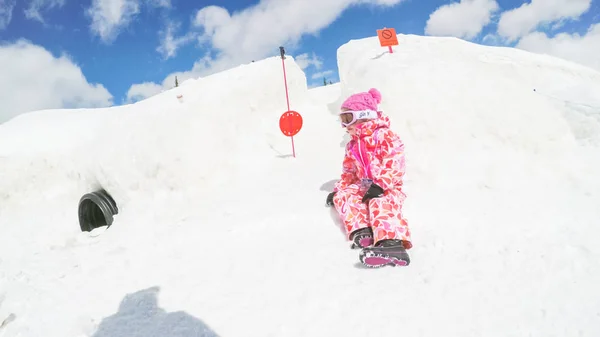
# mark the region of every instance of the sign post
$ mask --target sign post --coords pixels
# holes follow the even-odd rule
[[[392,45],[393,46],[399,45],[396,32],[394,28],[385,28],[377,30],[377,34],[380,42],[381,47],[388,47],[390,53],[393,53]]]
[[[287,105],[287,111],[280,117],[280,121],[279,123],[280,129],[284,135],[291,137],[293,157],[295,158],[295,149],[293,136],[299,132],[302,127],[303,121],[301,116],[298,112],[290,110],[289,96],[288,92],[287,81],[285,66],[285,52],[284,47],[279,47],[282,61],[285,88]]]

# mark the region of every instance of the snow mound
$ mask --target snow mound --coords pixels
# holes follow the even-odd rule
[[[427,312],[430,317],[438,317],[448,335],[478,335],[487,330],[506,335],[569,335],[576,326],[579,333],[591,336],[600,331],[595,323],[600,306],[596,284],[600,279],[600,250],[594,239],[599,233],[600,206],[600,96],[590,94],[600,92],[600,75],[597,71],[562,60],[515,49],[481,46],[458,39],[399,35],[399,45],[392,54],[379,47],[376,38],[351,41],[337,50],[343,99],[349,94],[375,87],[381,91],[383,98],[381,109],[391,116],[392,127],[399,131],[406,144],[408,174],[406,188],[408,198],[405,210],[413,229],[422,276],[426,275],[429,297],[419,299],[413,283],[399,287],[412,290],[402,298],[409,313],[403,312],[404,333],[434,336],[436,328],[418,328],[416,322]],[[478,322],[477,326],[449,322]]]
[[[22,201],[30,203],[33,197],[42,200],[64,195],[74,204],[83,193],[102,188],[109,190],[120,206],[126,207],[128,201],[142,195],[146,198],[162,193],[200,193],[222,183],[219,179],[233,180],[239,174],[252,174],[253,169],[260,170],[261,163],[248,167],[247,162],[260,151],[270,151],[266,144],[265,134],[276,126],[280,114],[287,110],[281,58],[273,57],[192,81],[137,103],[123,106],[99,109],[49,110],[23,114],[0,126],[0,164],[7,172],[0,181],[0,209],[12,207]],[[291,102],[300,104],[308,100],[305,74],[289,56],[286,62],[287,79]],[[281,136],[277,141],[287,144]],[[216,171],[215,167],[230,168]]]
[[[291,141],[278,130],[278,118],[287,109],[280,58],[271,58],[192,81],[135,104],[112,108],[41,111],[22,115],[0,126],[0,325],[1,336],[114,336],[143,331],[145,336],[314,336],[323,335],[358,336],[480,336],[492,331],[499,335],[556,336],[598,336],[600,249],[596,242],[600,215],[599,112],[600,73],[559,59],[511,49],[480,46],[457,39],[398,35],[400,44],[391,55],[373,38],[351,41],[338,49],[340,84],[307,90],[305,75],[290,57],[286,62],[291,108],[303,114],[304,127],[294,139],[297,158],[291,158]],[[340,173],[345,135],[335,115],[341,102],[348,94],[377,87],[383,94],[382,107],[407,145],[406,213],[413,235],[412,264],[406,268],[365,270],[357,266],[357,252],[349,250],[332,210],[324,207],[325,198]],[[79,196],[96,188],[106,188],[121,208],[111,228],[80,234],[76,212]]]
[[[309,90],[309,98],[312,103],[321,105],[328,104],[336,101],[340,98],[341,88],[339,82],[334,84],[320,87],[316,87]]]

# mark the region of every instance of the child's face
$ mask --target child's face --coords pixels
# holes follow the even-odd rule
[[[366,120],[357,120],[356,122],[351,125],[347,126],[346,129],[349,134],[354,135],[356,132],[356,126],[364,122]],[[342,122],[350,122],[353,118],[354,117],[350,114],[346,115],[341,115],[340,118]],[[341,109],[342,112],[347,111],[350,109],[344,108]]]
[[[359,122],[358,120],[357,122],[347,127],[346,128],[349,134],[354,135],[356,134],[356,126]]]

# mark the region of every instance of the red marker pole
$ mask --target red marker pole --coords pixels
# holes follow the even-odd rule
[[[393,51],[392,46],[388,46],[390,54],[391,53],[393,53]]]
[[[287,106],[287,111],[290,111],[289,96],[288,91],[286,74],[285,65],[285,52],[284,47],[279,47],[282,61],[283,72],[284,76],[284,80],[286,96]],[[291,136],[293,155],[294,159],[295,157],[295,149],[293,136]],[[290,128],[292,127],[291,120],[290,121]]]

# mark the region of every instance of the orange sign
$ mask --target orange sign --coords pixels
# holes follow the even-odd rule
[[[303,123],[303,119],[299,113],[295,111],[286,111],[280,118],[280,129],[284,135],[292,137],[298,133],[302,127]]]
[[[394,28],[386,28],[378,30],[377,31],[378,36],[380,43],[381,47],[391,46],[399,45],[396,32]]]

